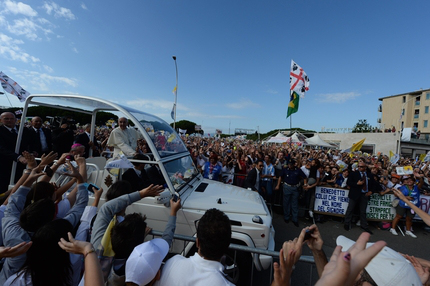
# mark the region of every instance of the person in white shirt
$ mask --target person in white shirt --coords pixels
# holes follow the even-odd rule
[[[154,285],[190,285],[197,286],[220,285],[235,285],[227,280],[226,276],[223,272],[224,268],[220,261],[223,256],[227,251],[231,240],[231,227],[229,218],[221,211],[217,209],[209,209],[198,222],[197,229],[197,238],[196,243],[198,250],[192,257],[186,258],[180,255],[176,255],[167,261],[161,272],[161,279]]]
[[[128,122],[127,118],[121,117],[118,121],[119,127],[115,128],[111,133],[107,143],[108,146],[114,147],[114,157],[122,151],[126,156],[130,157],[136,155],[137,143],[137,139],[143,139],[143,136],[133,128],[128,128]]]

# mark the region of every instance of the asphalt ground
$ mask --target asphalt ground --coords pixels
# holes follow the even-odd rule
[[[407,236],[402,236],[400,231],[398,236],[394,236],[387,230],[378,229],[378,223],[369,221],[369,228],[373,233],[370,238],[370,242],[375,242],[381,240],[387,242],[387,246],[399,252],[430,260],[430,233],[423,228],[427,225],[421,222],[413,222],[413,232],[417,235],[417,239]],[[323,239],[324,245],[323,249],[329,259],[336,245],[336,239],[339,235],[343,235],[355,241],[363,231],[360,227],[353,224],[351,231],[346,231],[343,226],[342,217],[324,216],[325,222],[317,224]],[[313,224],[312,219],[299,218],[299,227],[294,226],[292,222],[286,223],[284,222],[280,207],[273,209],[273,225],[275,229],[275,250],[279,252],[284,241],[292,240],[299,235],[302,228]],[[292,276],[292,285],[306,286],[307,285],[314,285],[318,279],[318,275],[315,266],[311,264],[303,262],[298,262]],[[261,272],[254,272],[253,285],[270,285],[271,269]],[[302,255],[312,255],[308,247],[304,244]],[[304,210],[300,210],[299,216],[304,214]]]

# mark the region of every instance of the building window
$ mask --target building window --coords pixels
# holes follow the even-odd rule
[[[427,128],[428,126],[428,120],[424,120],[423,125],[424,128]]]
[[[403,96],[402,101],[402,103],[405,103],[406,101],[406,96]]]
[[[417,96],[415,101],[415,105],[418,106],[420,105],[420,96]]]
[[[425,106],[425,113],[428,114],[429,112],[429,106]]]
[[[400,115],[404,116],[405,114],[405,109],[402,109],[402,114]]]
[[[429,100],[430,98],[430,93],[426,93],[426,100]]]
[[[419,109],[416,109],[414,115],[414,119],[418,119],[419,117]]]

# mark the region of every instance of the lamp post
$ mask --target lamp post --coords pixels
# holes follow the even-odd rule
[[[176,78],[175,95],[174,112],[174,123],[173,127],[175,131],[176,120],[176,114],[177,98],[178,82],[178,71],[176,59],[176,56],[173,55],[172,57],[175,63],[176,73]]]

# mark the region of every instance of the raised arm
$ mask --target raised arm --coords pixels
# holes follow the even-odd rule
[[[422,209],[416,206],[408,200],[400,190],[396,189],[393,188],[393,191],[396,196],[407,204],[410,208],[414,210],[419,217],[429,226],[430,226],[430,215],[422,210]]]

